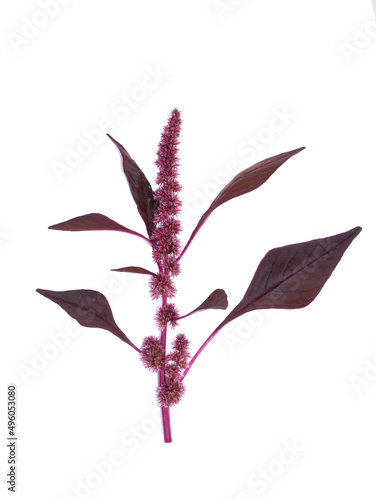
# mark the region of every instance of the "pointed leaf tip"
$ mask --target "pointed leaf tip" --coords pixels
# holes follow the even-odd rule
[[[48,229],[66,231],[89,231],[108,230],[124,232],[137,236],[145,240],[150,244],[150,240],[139,233],[125,227],[111,219],[99,213],[91,213],[85,215],[76,217],[60,223],[49,226]]]
[[[221,329],[231,321],[250,311],[260,309],[292,309],[305,307],[312,302],[321,290],[341,259],[344,253],[356,236],[361,232],[362,228],[358,226],[348,231],[333,236],[277,248],[270,250],[261,261],[243,298],[206,340],[192,358],[181,379],[183,379],[201,352]]]
[[[305,149],[305,146],[297,149],[274,156],[261,161],[242,171],[238,174],[221,190],[208,209],[202,216],[192,233],[188,241],[180,255],[179,259],[183,256],[189,246],[199,230],[214,210],[226,202],[230,200],[248,193],[256,189],[266,182],[274,172],[290,158]]]
[[[43,296],[54,302],[67,312],[67,314],[76,320],[83,326],[93,328],[101,328],[109,331],[125,342],[130,345],[138,351],[138,349],[121,330],[117,325],[115,321],[109,304],[105,296],[99,292],[92,290],[81,289],[77,290],[59,291],[53,291],[38,288],[36,291]]]
[[[223,323],[226,323],[247,312],[258,309],[268,309],[273,308],[290,309],[306,307],[315,299],[329,278],[354,238],[361,232],[362,228],[358,226],[348,231],[332,236],[277,248],[270,250],[261,261],[249,286],[242,300],[228,316]]]
[[[180,317],[179,319],[183,319],[197,312],[210,309],[220,309],[225,310],[228,306],[228,302],[227,295],[223,289],[216,289],[208,296],[202,304],[195,309],[189,313],[185,315]]]
[[[149,235],[150,237],[154,229],[154,213],[157,207],[157,203],[154,198],[154,192],[149,182],[144,174],[125,148],[109,134],[107,135],[117,148],[122,158],[123,168],[132,196],[136,204],[138,211],[144,222]]]
[[[130,266],[126,267],[114,269],[111,269],[111,271],[122,272],[127,272],[139,274],[149,275],[156,276],[156,273],[150,271],[144,268],[136,266]]]

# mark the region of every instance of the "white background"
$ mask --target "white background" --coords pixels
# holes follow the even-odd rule
[[[6,386],[14,382],[18,388],[18,493],[20,499],[92,499],[243,500],[262,498],[284,500],[329,498],[375,500],[376,394],[374,301],[374,217],[376,21],[370,0],[319,0],[315,2],[265,0],[223,1],[224,9],[211,0],[161,1],[71,0],[50,6],[49,14],[41,15],[43,1],[4,1],[1,5],[1,210],[0,214],[2,422],[2,490],[6,492]],[[225,181],[229,162],[237,172],[264,158],[302,146],[307,148],[282,166],[262,188],[215,210],[183,259],[176,302],[182,313],[195,308],[214,288],[225,288],[232,309],[241,299],[262,256],[273,247],[336,234],[361,225],[364,231],[355,239],[317,299],[305,309],[248,315],[228,325],[200,356],[186,379],[187,391],[182,403],[171,411],[173,443],[164,444],[155,403],[156,378],[142,367],[135,352],[108,332],[81,328],[60,308],[34,292],[37,287],[55,290],[86,288],[100,290],[109,298],[117,323],[137,345],[155,330],[153,316],[156,305],[150,301],[146,276],[117,276],[109,269],[129,265],[153,267],[147,244],[121,232],[71,233],[48,231],[47,226],[89,212],[100,212],[133,229],[144,231],[122,172],[116,148],[102,133],[90,152],[61,174],[55,164],[66,164],[67,150],[76,150],[85,133],[111,121],[111,134],[126,147],[151,181],[155,178],[154,158],[162,127],[174,106],[182,110],[181,163],[182,200],[185,204],[183,242],[188,238],[200,216]],[[224,311],[210,311],[184,320],[178,329],[190,336],[193,353],[225,316]],[[289,116],[271,133],[269,124],[279,112]],[[297,447],[296,456],[287,453],[286,442]],[[105,471],[103,464],[116,456],[117,462]],[[246,142],[259,138],[257,153]],[[269,483],[257,476],[266,468]],[[146,77],[151,71],[160,72],[157,80]],[[95,470],[102,462],[102,476]]]

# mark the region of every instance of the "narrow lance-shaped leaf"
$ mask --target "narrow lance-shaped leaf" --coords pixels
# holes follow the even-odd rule
[[[48,229],[67,231],[85,231],[108,230],[118,231],[128,233],[139,237],[145,240],[150,244],[150,240],[141,234],[125,227],[121,225],[109,218],[99,213],[91,213],[81,216],[79,216],[57,224],[51,225]]]
[[[271,175],[284,163],[290,158],[306,148],[302,147],[288,152],[277,155],[261,161],[237,174],[221,191],[214,200],[208,209],[203,215],[196,226],[178,259],[180,259],[186,251],[199,230],[213,211],[225,202],[255,190],[268,180]]]
[[[127,266],[129,267],[125,267],[116,269],[112,269],[111,271],[124,272],[128,272],[132,273],[148,275],[152,275],[156,276],[156,273],[154,273],[148,270],[141,267],[133,266]]]
[[[152,187],[144,174],[122,145],[108,134],[107,134],[118,149],[122,158],[124,172],[128,182],[132,196],[136,204],[138,210],[145,224],[150,237],[154,229],[153,215],[158,203],[154,199],[154,195]]]
[[[361,227],[356,227],[351,230],[329,237],[281,247],[270,250],[261,261],[249,286],[242,300],[208,338],[192,359],[183,376],[185,376],[192,364],[200,353],[213,337],[228,323],[238,317],[253,310],[278,308],[283,309],[303,308],[312,302],[319,293],[339,262],[346,250],[353,240],[361,231]]]
[[[115,322],[110,306],[105,296],[99,292],[92,290],[78,289],[80,290],[55,291],[40,289],[35,290],[45,297],[56,303],[81,325],[86,327],[106,329],[131,346],[140,353],[139,350],[120,329]]]
[[[179,320],[187,317],[197,312],[209,309],[220,309],[225,310],[228,306],[227,295],[223,289],[215,289],[202,304],[195,309],[189,313],[185,315],[180,317]]]

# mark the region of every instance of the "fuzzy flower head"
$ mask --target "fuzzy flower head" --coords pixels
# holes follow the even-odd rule
[[[165,274],[158,274],[152,276],[150,280],[150,293],[152,298],[155,299],[161,298],[165,292],[169,298],[174,297],[176,293],[176,289],[172,280],[170,276]]]
[[[162,179],[159,178],[159,184],[165,184],[169,177],[175,178],[179,164],[178,151],[180,131],[181,129],[181,118],[180,111],[175,108],[170,114],[167,125],[164,127],[158,148],[156,164],[159,170],[159,173]]]
[[[170,255],[172,256],[169,256],[165,263],[165,268],[168,273],[172,276],[175,277],[179,275],[181,271],[180,263],[174,255]]]
[[[188,361],[190,357],[189,352],[189,341],[184,334],[178,334],[175,338],[172,344],[173,351],[166,356],[167,368],[172,369],[176,367],[179,371],[187,368],[188,364]]]
[[[188,350],[189,348],[189,341],[187,337],[183,334],[178,334],[173,341],[172,344],[173,349],[177,351],[180,355],[185,356],[189,356]]]
[[[151,371],[156,372],[163,368],[165,364],[165,355],[164,348],[160,340],[156,337],[152,336],[147,336],[143,341],[141,348],[141,360],[145,367]]]
[[[159,204],[157,209],[154,214],[154,222],[157,226],[157,224],[163,224],[165,220],[169,217],[175,217],[179,215],[181,211],[182,204],[178,197],[178,195],[174,193],[170,193],[170,195],[163,199],[159,198]]]
[[[180,251],[180,242],[174,233],[170,229],[168,226],[160,225],[154,232],[151,239],[153,246],[153,258],[157,263],[161,260],[166,256],[171,254],[176,256]]]
[[[170,407],[175,405],[179,403],[185,391],[185,387],[183,383],[177,378],[166,378],[162,385],[158,387],[157,392],[157,398],[158,404],[162,407]]]
[[[177,321],[179,317],[179,313],[174,304],[170,303],[167,303],[158,308],[155,318],[159,329],[162,330],[169,324],[173,329],[177,325]]]

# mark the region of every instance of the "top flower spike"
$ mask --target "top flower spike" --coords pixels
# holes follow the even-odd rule
[[[177,257],[180,251],[180,242],[177,235],[181,232],[181,226],[180,222],[176,217],[180,214],[181,208],[181,202],[178,195],[182,188],[178,180],[178,172],[179,162],[178,151],[181,122],[180,112],[175,108],[171,114],[167,124],[164,128],[158,149],[156,164],[158,168],[158,173],[156,179],[156,183],[158,187],[154,194],[154,198],[157,203],[157,207],[154,213],[154,221],[155,228],[151,236],[151,240],[153,245],[153,258],[160,268],[165,268],[165,271],[173,276],[177,276],[180,271],[179,265],[177,261]]]

